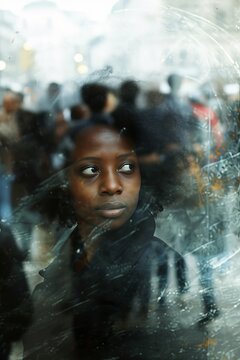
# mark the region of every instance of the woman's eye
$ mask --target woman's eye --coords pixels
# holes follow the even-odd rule
[[[118,172],[128,174],[132,173],[134,169],[134,165],[132,164],[124,164],[119,168]]]
[[[91,166],[89,167],[87,167],[81,170],[81,173],[86,176],[90,176],[89,177],[97,175],[99,173],[99,169],[95,167]]]

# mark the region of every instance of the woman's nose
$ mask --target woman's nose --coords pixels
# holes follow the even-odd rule
[[[107,194],[109,195],[120,194],[122,193],[123,189],[122,183],[119,175],[116,171],[108,170],[108,171],[102,174],[102,176],[100,186],[100,192],[102,195]]]

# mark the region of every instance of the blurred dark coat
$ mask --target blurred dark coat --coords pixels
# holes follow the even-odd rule
[[[30,324],[32,316],[33,308],[28,286],[24,272],[23,265],[23,260],[24,258],[17,246],[14,238],[9,227],[1,223],[0,228],[0,360],[7,359],[11,348],[11,343],[20,339]]]
[[[78,236],[78,228],[74,230],[69,239],[62,249],[59,255],[42,274],[44,278],[44,282],[38,285],[34,293],[34,298],[36,305],[35,321],[25,338],[25,359],[70,359],[102,359],[119,355],[121,351],[122,341],[127,342],[129,333],[125,332],[125,340],[121,339],[121,333],[116,330],[117,325],[130,309],[136,296],[148,304],[150,293],[150,284],[152,264],[154,257],[158,256],[158,261],[164,261],[167,247],[158,239],[153,236],[155,225],[152,217],[143,218],[139,221],[134,216],[128,224],[124,225],[121,229],[104,234],[101,243],[90,263],[78,270],[81,259],[83,248]],[[131,346],[128,353],[136,351]]]

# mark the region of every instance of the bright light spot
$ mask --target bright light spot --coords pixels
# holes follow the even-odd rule
[[[24,42],[23,49],[27,51],[31,51],[32,49],[32,47],[30,43],[28,42],[26,42],[25,44]]]
[[[0,71],[2,71],[6,68],[6,64],[5,61],[1,60],[0,61]]]
[[[224,89],[225,93],[229,95],[238,94],[240,89],[239,84],[235,83],[231,84],[226,84],[224,87]]]
[[[88,73],[88,67],[84,64],[80,64],[77,68],[78,73],[82,75],[84,75]]]
[[[7,0],[0,0],[0,6],[1,10],[9,10],[13,12],[14,14],[18,14],[20,11],[23,5],[25,5],[26,4],[20,1],[11,1],[11,2]]]
[[[76,53],[74,57],[74,61],[78,63],[82,62],[83,60],[83,55],[79,53]]]

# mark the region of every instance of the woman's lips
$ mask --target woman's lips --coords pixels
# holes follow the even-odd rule
[[[110,219],[112,218],[116,218],[122,215],[126,209],[126,208],[125,204],[119,203],[107,203],[103,205],[96,208],[97,211],[102,217]]]
[[[118,208],[120,209],[104,210],[98,210],[99,214],[104,217],[107,218],[116,218],[122,215],[122,214],[125,210],[125,208]]]

